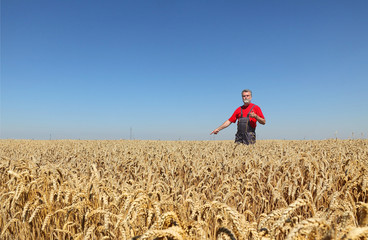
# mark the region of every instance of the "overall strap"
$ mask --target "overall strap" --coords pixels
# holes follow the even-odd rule
[[[256,104],[254,104],[249,111],[247,115],[248,118],[250,113],[251,112],[255,105]]]
[[[240,108],[241,114],[240,118],[243,118],[243,110],[241,106]],[[256,104],[254,104],[249,111],[247,115],[248,118],[249,116],[250,111],[251,112],[255,105]]]

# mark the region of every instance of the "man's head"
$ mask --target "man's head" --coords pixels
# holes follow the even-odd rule
[[[242,99],[245,105],[247,105],[251,102],[252,96],[252,91],[248,89],[246,89],[242,91]]]

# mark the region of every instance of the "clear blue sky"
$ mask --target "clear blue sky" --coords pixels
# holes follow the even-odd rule
[[[99,1],[1,0],[1,125],[0,138],[33,139],[63,139],[129,139],[132,133],[133,139],[189,140],[213,140],[234,139],[237,124],[232,124],[214,137],[208,134],[231,116],[235,109],[242,104],[241,91],[246,88],[253,90],[253,102],[261,107],[267,121],[266,125],[257,125],[257,139],[322,139],[337,138],[368,137],[368,0],[286,1],[181,1],[163,0],[141,1]]]

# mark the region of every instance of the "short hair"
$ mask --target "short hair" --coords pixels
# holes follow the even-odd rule
[[[252,97],[252,91],[249,89],[244,89],[241,94],[243,94],[245,92],[250,92],[250,93]]]

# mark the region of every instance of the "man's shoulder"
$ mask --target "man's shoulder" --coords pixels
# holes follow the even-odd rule
[[[257,108],[259,108],[259,106],[253,103],[250,103],[249,106],[246,107],[246,109]],[[241,105],[241,107],[242,107],[242,106]]]

